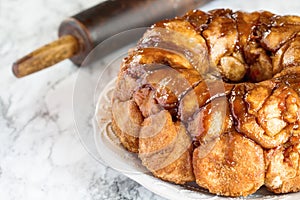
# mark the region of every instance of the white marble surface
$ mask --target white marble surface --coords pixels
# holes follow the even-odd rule
[[[150,199],[159,200],[163,199],[131,180],[127,178],[120,173],[98,163],[83,148],[75,132],[72,108],[72,95],[77,69],[69,60],[65,61],[52,68],[22,79],[16,79],[11,72],[11,66],[13,61],[39,46],[56,39],[57,28],[61,20],[99,2],[99,0],[86,1],[82,0],[63,1],[57,0],[0,0],[0,57],[1,61],[0,74],[0,200],[21,199],[25,200],[44,199],[79,199],[139,199],[143,200]],[[242,0],[217,0],[202,8],[206,10],[214,8],[226,7],[251,11],[265,9],[278,13],[289,14],[300,14],[300,2],[296,0],[289,0],[283,1],[279,0],[265,1],[254,0],[250,1]]]

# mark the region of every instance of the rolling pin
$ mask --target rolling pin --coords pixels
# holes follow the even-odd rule
[[[13,65],[12,69],[15,76],[20,78],[51,66],[65,59],[69,58],[75,65],[80,66],[86,57],[93,48],[109,37],[126,30],[148,26],[163,19],[169,18],[173,18],[174,16],[181,15],[191,9],[197,8],[210,0],[125,0],[108,0],[81,12],[65,20],[60,24],[58,32],[59,39],[36,50],[16,61]]]

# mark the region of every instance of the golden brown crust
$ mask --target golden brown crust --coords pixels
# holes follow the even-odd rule
[[[114,131],[114,132],[119,139],[122,145],[129,151],[134,153],[138,153],[139,148],[138,145],[139,145],[139,141],[138,137],[134,137],[121,131],[114,119],[112,119],[112,127]]]
[[[266,169],[265,184],[268,189],[276,193],[281,193],[296,192],[300,190],[300,149],[299,136],[297,137],[291,137],[289,141],[285,145],[278,148],[265,151],[266,161]]]
[[[264,176],[265,166],[264,162],[263,149],[252,141],[235,132],[226,133],[220,137],[219,142],[215,144],[213,150],[208,154],[203,156],[203,152],[199,147],[194,151],[193,160],[194,171],[197,184],[207,189],[212,193],[227,196],[246,196],[253,193],[264,184]]]
[[[116,102],[118,101],[113,102],[112,109],[112,115],[113,113],[112,122],[112,127],[124,147],[128,150],[135,153],[138,153],[139,145],[138,147],[139,141],[139,134],[141,126],[143,119],[142,115],[134,101],[130,100],[129,101],[123,102]]]
[[[142,161],[143,165],[147,167],[155,176],[164,180],[180,184],[186,183],[194,180],[191,155],[192,151],[190,138],[187,134],[185,127],[181,124],[175,124],[172,122],[172,118],[168,111],[162,111],[145,119],[140,133],[139,148],[139,156]]]
[[[169,165],[161,169],[154,171],[153,172],[154,176],[155,176],[163,180],[169,181],[178,184],[183,184],[189,182],[195,181],[194,172],[193,174],[192,165],[192,159],[191,155],[192,149],[191,147],[189,150],[185,152],[176,160]]]

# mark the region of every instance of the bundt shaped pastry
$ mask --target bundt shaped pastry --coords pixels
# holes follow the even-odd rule
[[[300,73],[300,17],[275,15],[269,12],[234,12],[228,9],[218,9],[206,13],[198,10],[188,12],[185,16],[159,22],[153,25],[123,61],[112,100],[113,129],[123,145],[129,151],[137,153],[143,164],[155,176],[163,180],[181,184],[194,181],[201,187],[208,189],[211,193],[227,196],[246,196],[255,192],[263,185],[275,193],[296,192],[300,190]]]

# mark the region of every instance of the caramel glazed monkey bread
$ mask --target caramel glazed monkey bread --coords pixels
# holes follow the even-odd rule
[[[300,16],[281,16],[265,11],[248,13],[239,11],[235,12],[228,9],[217,9],[206,13],[198,10],[188,12],[185,16],[159,22],[148,29],[135,48],[130,51],[121,66],[112,100],[112,126],[121,143],[128,151],[137,153],[143,165],[157,178],[178,184],[183,184],[194,181],[201,187],[207,189],[212,193],[225,196],[246,196],[256,192],[263,184],[269,190],[275,193],[285,193],[300,191],[300,127]]]

